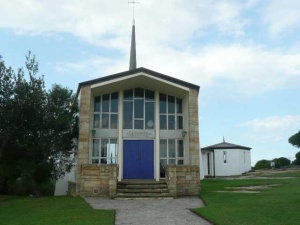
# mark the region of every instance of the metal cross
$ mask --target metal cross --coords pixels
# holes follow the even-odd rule
[[[137,2],[134,0],[127,3],[132,4],[133,4],[133,20],[135,17],[135,9],[134,11],[135,7],[135,4],[139,4],[141,2]]]

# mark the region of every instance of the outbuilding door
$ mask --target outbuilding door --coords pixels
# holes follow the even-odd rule
[[[154,179],[154,140],[124,140],[123,147],[123,179]]]

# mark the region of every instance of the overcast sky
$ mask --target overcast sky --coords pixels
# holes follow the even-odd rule
[[[288,142],[289,137],[300,130],[300,0],[292,0],[182,0],[141,0],[135,7],[137,52],[137,67],[143,67],[193,83],[201,86],[199,98],[200,140],[203,147],[221,142],[224,135],[227,142],[252,147],[252,165],[261,159],[272,159],[276,157],[293,157],[300,149],[291,146]],[[25,56],[29,50],[35,54],[39,63],[40,73],[44,75],[48,90],[55,82],[76,91],[78,83],[88,80],[128,70],[130,41],[132,18],[132,6],[125,0],[0,0],[0,53],[7,65],[16,68],[24,66]]]

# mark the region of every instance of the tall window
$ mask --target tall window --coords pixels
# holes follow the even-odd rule
[[[94,98],[94,128],[111,129],[117,129],[118,127],[118,92],[114,92],[114,93],[102,95],[103,96],[98,96]]]
[[[136,89],[124,90],[124,101],[123,124],[123,129],[154,129],[154,92],[152,91],[141,88],[134,88]]]
[[[225,151],[223,151],[223,161],[225,165],[227,162],[227,152]]]
[[[93,139],[93,143],[92,160],[92,164],[116,164],[117,162],[117,139]]]
[[[183,129],[183,123],[182,104],[182,99],[176,98],[173,96],[166,95],[164,94],[160,94],[160,129],[168,130]]]

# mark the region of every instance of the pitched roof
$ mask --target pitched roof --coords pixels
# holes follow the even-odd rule
[[[115,79],[132,75],[138,73],[145,73],[158,78],[177,84],[190,88],[197,89],[199,92],[200,86],[174,78],[170,76],[163,74],[157,72],[143,67],[139,67],[139,68],[134,69],[118,73],[110,75],[95,79],[79,83],[77,91],[77,97],[79,93],[81,88],[81,87],[98,83],[109,81]]]
[[[223,142],[213,145],[202,148],[200,149],[203,150],[207,150],[224,149],[239,149],[250,150],[251,148],[244,146],[234,144],[230,143],[223,141],[225,142]]]

